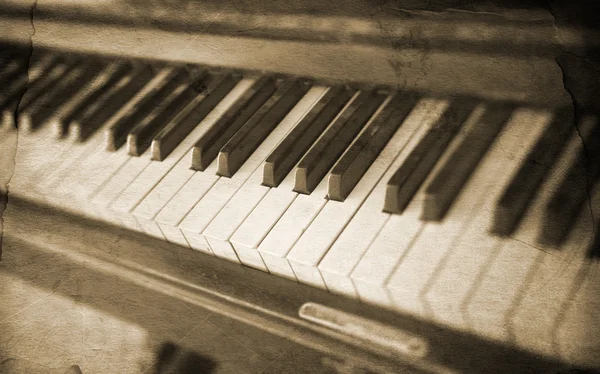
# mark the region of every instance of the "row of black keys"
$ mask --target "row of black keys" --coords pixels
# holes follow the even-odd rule
[[[226,71],[209,72],[194,66],[154,69],[148,64],[117,60],[109,77],[72,110],[60,117],[63,134],[74,130],[82,142],[110,120],[108,150],[115,150],[127,144],[130,155],[139,156],[152,145],[151,158],[162,161],[231,90],[242,79],[241,75]],[[329,171],[328,198],[343,201],[363,176],[420,98],[411,93],[397,93],[373,121],[369,120],[389,94],[375,90],[358,91],[344,85],[331,88],[269,155],[264,166],[263,185],[276,187],[295,166],[295,192],[310,194]],[[227,177],[232,176],[311,87],[311,81],[265,77],[259,78],[197,142],[193,150],[192,169],[202,171],[218,157],[218,174]],[[19,113],[26,113],[33,129],[37,128],[82,87],[93,80],[108,65],[106,60],[62,58],[44,54],[39,62],[45,71],[21,99],[23,89],[27,84],[28,61],[17,51],[5,48],[0,50],[2,95],[0,101],[1,108],[12,110],[19,104]],[[509,103],[492,104],[463,142],[469,146],[458,147],[426,188],[426,197],[422,218],[428,220],[442,219],[485,154],[508,120],[514,108]],[[401,214],[429,175],[478,102],[460,99],[450,104],[437,123],[425,136],[388,182],[384,211]],[[516,177],[506,190],[498,204],[495,216],[495,233],[505,235],[513,233],[563,148],[573,123],[568,110],[560,114],[532,150]],[[574,167],[548,205],[541,240],[554,246],[564,241],[577,215],[585,204],[586,195],[581,193],[581,169]],[[158,70],[163,79],[128,111],[114,115],[156,75]],[[585,179],[593,184],[598,180],[598,155],[593,151],[581,156],[587,161]],[[599,149],[600,129],[597,125],[586,140],[586,151]],[[43,97],[45,105],[35,105]]]

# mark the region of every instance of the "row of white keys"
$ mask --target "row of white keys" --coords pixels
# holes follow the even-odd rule
[[[132,138],[128,135],[127,144],[122,147],[127,149],[127,160],[124,164],[112,177],[103,191],[97,196],[96,203],[116,220],[120,221],[122,225],[132,230],[143,231],[136,220],[129,212],[147,191],[146,187],[153,187],[149,178],[159,176],[162,170],[161,165],[168,167],[172,165],[171,159],[177,161],[177,156],[182,157],[186,149],[180,148],[177,153],[158,166],[159,170],[151,166],[158,163],[150,161],[151,149],[147,148],[140,156],[133,156],[129,154]],[[161,101],[148,113],[138,113],[140,122],[148,124],[164,113],[172,103],[173,98],[175,98],[188,88],[187,82],[181,82],[162,97]],[[165,86],[174,74],[172,69],[166,68],[172,72],[164,79],[159,87]],[[99,199],[103,199],[104,203],[99,203]],[[194,139],[186,141],[187,145]]]
[[[556,168],[551,169],[545,183],[541,186],[537,195],[526,213],[518,230],[509,237],[497,238],[486,238],[482,244],[486,245],[490,241],[498,242],[499,250],[494,255],[482,278],[474,285],[475,289],[470,292],[471,298],[466,301],[465,318],[470,325],[471,329],[489,338],[499,340],[514,340],[513,332],[509,323],[512,311],[523,289],[527,282],[527,278],[544,252],[537,246],[536,237],[540,225],[543,221],[543,209],[556,186],[559,179],[558,174],[562,173],[560,163],[571,162],[571,153],[576,145],[576,135],[572,134],[571,138],[566,148],[566,152]],[[527,160],[523,157],[522,162]]]
[[[406,158],[422,139],[428,129],[436,123],[440,115],[447,108],[447,102],[429,99],[422,99],[413,109],[398,130],[398,144],[393,147],[399,147],[397,153],[391,156],[395,159],[384,175],[343,231],[319,263],[318,268],[328,289],[332,292],[346,295],[354,298],[358,298],[350,277],[351,273],[358,263],[391,214],[382,211],[388,181],[395,172],[404,162]]]
[[[167,241],[192,248],[206,253],[213,254],[202,234],[189,232],[185,237],[179,225],[196,205],[206,194],[221,177],[217,175],[218,163],[216,158],[203,172],[196,172],[190,169],[191,176],[160,211],[156,217],[155,221]],[[191,156],[185,161],[189,168],[191,161]]]
[[[353,190],[343,202],[328,200],[323,208],[318,214],[307,229],[294,245],[286,257],[290,264],[298,281],[307,284],[321,288],[326,288],[317,266],[323,257],[357,211],[382,176],[392,163],[395,157],[410,138],[410,133],[401,130],[396,132]],[[368,129],[371,122],[376,121],[381,112],[386,110],[386,106],[390,103],[392,97],[388,97],[368,121],[363,129]]]
[[[434,249],[429,238],[422,236],[409,250],[410,257],[399,265],[387,286],[397,306],[415,312],[420,307],[433,314],[427,317],[444,324],[463,329],[469,326],[465,311],[465,303],[470,296],[470,291],[485,269],[486,263],[498,248],[499,240],[489,233],[492,215],[498,199],[506,186],[513,179],[526,156],[548,124],[551,117],[544,114],[526,111],[515,111],[500,136],[496,138],[476,169],[475,173],[459,196],[460,203],[456,204],[453,221],[469,221],[465,226],[453,225],[457,232],[445,232],[449,236],[456,239],[448,243],[436,243]],[[428,271],[422,271],[420,264],[421,259],[417,259],[421,252],[437,251],[436,260],[431,261],[439,265],[432,274]]]
[[[550,355],[569,355],[573,353],[568,347],[563,346],[560,336],[565,334],[565,328],[562,324],[576,294],[579,290],[578,278],[589,260],[585,258],[590,240],[593,240],[596,221],[592,217],[588,206],[586,206],[566,241],[560,248],[552,248],[543,252],[536,248],[529,247],[522,255],[529,265],[524,275],[515,279],[516,286],[520,286],[518,299],[514,300],[506,319],[511,335],[519,345]],[[531,222],[523,221],[523,236],[515,238],[526,243],[535,245],[541,222],[544,222],[544,209],[551,196],[559,187],[572,168],[577,167],[585,174],[585,165],[574,166],[574,162],[583,150],[581,136],[590,130],[593,121],[585,121],[575,131],[543,189],[538,203],[531,207]],[[595,323],[573,329],[570,334],[579,334],[578,341],[583,338],[586,330],[598,331],[600,323],[597,318],[591,318]],[[591,311],[576,308],[572,311],[581,318]],[[507,271],[504,263],[498,263],[502,268],[495,271]],[[598,278],[590,280],[597,283],[592,288],[597,288]],[[598,343],[597,335],[594,340],[589,341]],[[597,194],[594,201],[598,202]],[[590,295],[597,299],[597,295]]]
[[[194,132],[191,133],[180,143],[166,159],[160,162],[151,160],[147,156],[152,152],[147,150],[139,157],[135,157],[129,160],[126,166],[122,170],[129,176],[135,167],[139,170],[139,174],[131,180],[130,184],[122,184],[126,186],[115,198],[109,205],[109,209],[121,217],[125,216],[129,216],[129,213],[162,178],[188,151],[196,140]],[[190,110],[196,102],[193,99],[173,120],[178,120],[187,113],[186,109]],[[182,83],[177,89],[185,89],[185,83]],[[154,110],[166,110],[159,105]],[[195,131],[199,131],[198,127],[196,127]],[[123,180],[123,176],[118,179]],[[130,164],[136,164],[131,167]]]
[[[6,190],[14,172],[15,166],[15,154],[17,150],[17,131],[14,129],[0,123],[0,194],[6,194],[7,190]]]
[[[229,241],[236,231],[248,217],[253,210],[261,201],[269,191],[270,187],[261,185],[263,174],[263,167],[258,167],[232,198],[223,208],[203,232],[203,235],[207,237],[213,251],[218,251],[221,253],[238,253]],[[300,100],[294,109],[295,113],[302,113],[298,116],[294,116],[284,121],[292,121],[296,120],[295,125],[302,119],[326,92],[327,88],[315,86]],[[262,269],[266,271],[266,267]],[[222,249],[218,250],[217,247]]]
[[[253,210],[232,236],[230,241],[236,252],[241,263],[247,266],[269,272],[258,250],[258,246],[290,206],[299,193],[293,191],[294,185],[294,173],[290,172],[282,182],[276,187],[270,188],[265,196]]]
[[[270,273],[286,278],[297,280],[295,275],[286,257],[294,245],[325,205],[327,195],[328,179],[324,177],[311,194],[296,194],[290,206],[279,214],[274,214],[277,219],[257,248],[262,261]],[[319,139],[326,134],[329,127],[335,124],[341,116],[345,115],[348,108],[352,106],[362,92],[357,91],[336,116],[314,144],[318,143]],[[280,208],[286,205],[281,203]],[[292,183],[296,181],[288,181]]]
[[[556,355],[567,361],[578,365],[596,368],[600,367],[600,320],[597,315],[600,308],[600,264],[598,257],[592,258],[587,257],[580,267],[570,288],[570,292],[566,293],[567,299],[562,301],[561,313],[554,324],[553,338]],[[590,205],[593,209],[586,207],[572,236],[571,243],[580,245],[580,249],[589,249],[583,242],[577,243],[573,239],[577,237],[590,240],[590,245],[595,245],[597,251],[599,243],[594,241],[598,234],[598,222],[600,222],[600,184],[597,184],[594,190],[590,191]],[[582,257],[584,251],[579,250],[577,254]],[[563,248],[563,250],[571,251],[576,248]],[[538,303],[534,302],[534,307],[538,307]]]
[[[62,199],[56,188],[56,184],[64,178],[71,167],[86,151],[91,146],[87,143],[81,143],[69,137],[61,138],[55,129],[61,125],[47,120],[43,125],[49,129],[52,140],[52,147],[47,149],[48,155],[47,159],[38,167],[41,171],[36,173],[35,184],[26,187],[33,190],[43,201],[53,204],[57,204],[64,209],[70,210],[77,207],[71,206],[67,200]],[[69,107],[80,100],[94,90],[94,79],[78,89],[74,95],[59,108],[56,108],[59,112],[65,108]]]
[[[295,276],[284,258],[302,233],[326,202],[327,178],[324,178],[314,191],[309,195],[299,194],[293,190],[295,183],[295,175],[293,168],[278,187],[270,189],[265,197],[256,207],[231,238],[231,243],[234,247],[242,263],[255,268],[295,280]],[[333,125],[358,96],[360,92],[356,92],[353,96],[332,120],[328,126]]]
[[[187,239],[204,245],[203,241],[207,241],[202,234],[207,227],[256,169],[260,167],[267,156],[285,136],[288,132],[299,120],[306,110],[306,101],[314,101],[315,96],[314,91],[320,88],[311,88],[307,94],[303,97],[260,145],[236,173],[230,178],[220,178],[207,193],[195,206],[179,225]],[[237,262],[239,261],[231,246],[224,246],[221,241],[215,241],[216,247],[211,249],[215,255]]]
[[[321,210],[322,210],[326,203],[328,179],[324,178],[310,195],[302,194],[298,194],[297,196],[289,207],[277,222],[273,228],[259,245],[258,250],[263,261],[270,273],[296,281],[296,277],[286,257],[294,245]]]
[[[217,162],[216,158],[203,172],[196,172],[190,168],[192,156],[190,151],[148,195],[136,208],[133,213],[144,230],[151,235],[166,239],[167,241],[184,246],[189,246],[178,226],[193,206],[197,203],[219,178],[217,174]],[[254,83],[255,79],[242,79],[206,117],[199,126],[201,133],[196,137],[199,138],[215,124],[219,119]]]
[[[35,172],[48,156],[51,152],[52,148],[56,147],[55,140],[52,135],[52,130],[48,127],[44,127],[35,131],[30,131],[30,129],[19,128],[18,133],[18,139],[17,152],[15,160],[15,172],[11,181],[11,185],[13,191],[35,200],[36,196],[31,190],[26,188],[30,181],[36,181]],[[50,69],[46,69],[49,59],[42,59],[38,67],[31,70],[30,85],[45,84],[44,79],[54,79],[63,73],[68,67],[65,63],[59,63]],[[6,126],[14,126],[13,118],[5,118],[4,120],[9,122]]]
[[[417,192],[403,213],[389,215],[379,232],[368,247],[350,275],[353,284],[359,298],[363,301],[378,304],[385,307],[391,307],[391,300],[385,288],[385,284],[400,260],[413,241],[418,238],[425,224],[419,217],[423,209],[424,191],[429,182],[436,174],[450,155],[461,145],[462,141],[477,122],[483,111],[481,106],[475,108],[438,162]],[[427,118],[428,127],[435,126],[436,121],[442,113],[443,107],[437,107],[432,112],[433,118]],[[411,151],[407,150],[402,158],[406,159]],[[411,150],[418,145],[413,143]]]
[[[164,198],[165,187],[171,191],[179,185],[179,187],[186,181],[185,177],[189,175],[192,170],[189,170],[191,155],[191,149],[199,138],[210,128],[210,124],[218,119],[210,112],[207,117],[208,121],[204,120],[198,125],[194,129],[173,151],[166,159],[160,162],[152,161],[144,170],[124,191],[113,204],[112,209],[124,213],[132,212],[140,204],[141,208],[137,215],[133,215],[144,232],[157,237],[162,238],[160,231],[156,225],[151,222],[154,216],[166,202]],[[189,111],[195,108],[205,95],[201,94],[172,120],[176,123],[187,116]],[[146,201],[147,194],[149,198],[142,206],[141,202]],[[142,218],[145,212],[147,218]],[[224,112],[220,109],[217,113]]]
[[[120,155],[116,152],[107,152],[105,144],[105,132],[111,125],[110,120],[102,124],[96,130],[86,141],[90,146],[90,152],[73,166],[55,189],[65,196],[73,203],[81,207],[83,212],[94,218],[101,218],[100,210],[95,209],[93,204],[89,204],[88,200],[90,195],[99,188],[104,180],[98,177],[98,173],[111,166]],[[120,78],[113,86],[103,91],[97,100],[82,114],[83,118],[77,119],[72,122],[69,130],[74,137],[78,139],[80,131],[85,131],[81,126],[90,126],[88,115],[99,110],[112,110],[101,106],[108,103],[114,103],[123,88],[128,86],[135,79],[140,79],[140,75],[133,71]]]
[[[149,152],[147,149],[140,157],[129,156],[128,151],[128,147],[124,145],[114,152],[115,156],[110,163],[100,170],[96,170],[93,178],[98,187],[89,197],[91,202],[98,211],[102,219],[120,225],[124,225],[134,230],[140,230],[133,218],[127,220],[125,216],[118,216],[108,208],[114,199],[125,189],[150,161]],[[137,107],[138,103],[142,101],[147,95],[153,94],[156,88],[162,86],[171,75],[174,68],[168,67],[162,69],[125,105],[109,120],[108,128],[119,121],[121,117],[126,115]]]
[[[40,187],[39,185],[48,175],[53,173],[54,169],[46,167],[55,160],[63,158],[62,151],[66,142],[62,142],[54,132],[54,128],[48,125],[46,121],[42,121],[42,123],[32,123],[40,120],[38,111],[43,113],[57,108],[48,108],[55,99],[56,95],[65,95],[65,89],[79,88],[76,83],[83,74],[86,67],[78,62],[67,68],[67,72],[56,82],[36,101],[36,105],[28,108],[19,114],[19,123],[22,129],[38,129],[32,132],[39,131],[40,128],[49,127],[50,133],[49,140],[52,140],[51,146],[47,149],[45,157],[38,166],[36,170],[32,170],[32,179],[35,179],[36,186]]]
[[[70,201],[64,199],[63,191],[59,187],[71,170],[78,167],[79,163],[91,152],[97,147],[97,140],[100,135],[97,133],[90,138],[83,142],[79,141],[76,132],[72,129],[67,128],[67,138],[58,142],[64,145],[60,151],[56,152],[56,156],[49,159],[44,166],[48,171],[45,177],[42,178],[37,187],[39,193],[45,194],[58,202],[67,209],[72,208],[77,208],[77,206],[71,206]],[[52,127],[55,131],[62,126],[61,122],[65,118],[65,114],[71,112],[89,97],[103,87],[104,83],[109,80],[117,64],[110,64],[98,71],[96,77],[89,82],[83,87],[69,100],[64,105],[59,108],[54,116],[48,120],[46,125]],[[69,185],[71,189],[75,185]],[[57,131],[56,137],[59,136]]]

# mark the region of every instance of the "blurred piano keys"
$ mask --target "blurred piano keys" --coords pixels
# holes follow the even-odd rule
[[[563,48],[594,55],[598,31],[587,24],[564,24],[557,29],[553,13],[536,3],[468,6],[439,3],[441,12],[434,17],[423,4],[410,4],[401,9],[386,5],[372,18],[363,16],[371,2],[341,2],[338,11],[305,1],[283,9],[276,3],[259,4],[247,15],[212,1],[187,4],[186,13],[157,4],[45,2],[37,7],[32,51],[26,31],[30,9],[24,1],[11,2],[0,14],[3,33],[0,49],[1,161],[0,186],[13,199],[124,228],[169,243],[175,252],[191,247],[200,263],[208,255],[246,266],[234,285],[252,282],[255,272],[282,284],[293,281],[327,291],[327,300],[354,305],[368,315],[404,316],[438,327],[454,339],[463,332],[487,347],[472,371],[485,371],[489,364],[517,368],[520,361],[498,363],[512,354],[539,368],[558,362],[576,367],[600,369],[600,322],[592,317],[600,281],[595,275],[598,267],[598,143],[599,119],[598,96],[589,82],[599,82],[598,76],[574,77],[572,71],[586,72],[585,64],[552,45],[559,34]],[[434,351],[420,361],[401,356],[398,361],[426,370],[466,370],[468,358],[444,357]],[[137,9],[143,17],[130,27],[132,12],[117,12],[126,7]],[[361,339],[335,336],[368,351]],[[430,331],[422,337],[438,343],[436,333]],[[286,311],[296,320],[299,305]],[[12,225],[23,216],[11,211]],[[256,293],[261,293],[260,285],[249,285]]]

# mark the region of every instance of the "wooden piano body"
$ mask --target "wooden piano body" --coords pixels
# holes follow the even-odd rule
[[[261,249],[270,239],[271,231],[252,247],[253,232],[269,225],[249,221],[264,214],[273,232],[284,222],[292,203],[327,188],[327,180],[311,194],[296,193],[275,218],[269,218],[270,194],[284,198],[293,192],[260,185],[263,160],[295,125],[286,119],[256,149],[244,164],[256,163],[243,180],[221,176],[207,189],[234,184],[236,189],[222,202],[211,219],[196,233],[187,229],[201,221],[198,197],[168,235],[159,213],[142,223],[139,207],[165,181],[190,174],[161,205],[163,212],[202,171],[189,169],[192,143],[174,148],[162,161],[150,160],[151,146],[139,157],[127,155],[133,149],[128,141],[113,153],[106,151],[102,132],[94,138],[102,147],[72,141],[74,131],[62,125],[53,107],[22,109],[3,107],[0,184],[9,197],[3,216],[2,280],[16,280],[49,293],[55,291],[111,316],[139,325],[156,339],[177,339],[182,323],[167,321],[162,325],[129,306],[130,299],[159,300],[173,317],[185,309],[230,319],[292,351],[306,352],[296,372],[311,371],[302,365],[323,358],[357,372],[554,372],[574,368],[600,369],[600,286],[596,230],[600,193],[596,184],[596,108],[592,62],[576,56],[594,56],[599,39],[595,30],[560,19],[561,3],[550,11],[537,3],[492,5],[488,3],[461,4],[449,1],[426,5],[414,1],[401,5],[366,1],[339,2],[335,8],[309,1],[283,5],[276,2],[152,2],[122,1],[67,3],[41,0],[37,2],[5,1],[0,12],[0,36],[3,49],[33,64],[58,56],[68,69],[71,60],[80,65],[130,60],[160,76],[167,69],[208,69],[209,74],[235,74],[237,88],[263,76],[308,80],[312,87],[295,110],[298,122],[331,86],[392,95],[397,92],[411,94],[422,117],[402,126],[342,202],[322,198],[314,215],[279,259],[266,260],[271,253]],[[475,116],[448,146],[402,214],[382,212],[387,181],[426,137],[424,127],[435,128],[434,112],[463,101],[479,105]],[[298,316],[302,305],[310,301],[345,312],[388,326],[375,334],[341,332]],[[451,164],[476,137],[478,121],[488,108],[510,111],[504,122],[469,174]],[[457,186],[450,209],[438,221],[419,218],[429,186],[450,166],[468,177]],[[501,195],[522,176],[540,192],[516,191],[528,208],[508,236],[492,234]],[[564,203],[577,212],[559,245],[544,243],[538,234],[554,227],[547,215],[549,202],[570,182],[578,203]],[[400,337],[387,346],[375,337],[387,336],[384,330],[405,332],[429,347],[426,354],[412,352]],[[104,164],[106,178],[86,187],[97,173],[77,170],[109,158],[124,160],[122,168]],[[41,118],[40,113],[53,113],[52,122],[40,130],[20,118]],[[0,355],[18,355],[21,343],[0,339]],[[14,305],[28,306],[9,285],[1,288]],[[78,189],[94,189],[94,198],[70,200]],[[290,275],[271,265],[278,260],[290,261]],[[101,285],[118,284],[124,288],[113,297]],[[262,360],[284,351],[262,347]],[[182,339],[192,349],[202,351],[202,342]],[[31,66],[30,80],[48,73]],[[332,244],[318,235],[331,226]],[[522,170],[533,172],[542,181],[536,185]],[[358,248],[362,227],[367,242],[361,252]],[[204,347],[223,361],[231,352],[216,353]],[[270,371],[292,370],[283,363]],[[243,222],[231,223],[244,209]],[[289,175],[280,186],[294,186]],[[309,257],[300,249],[316,247]],[[64,281],[64,273],[70,273],[76,281]],[[311,261],[320,245],[326,250]],[[543,152],[546,143],[559,150]],[[5,58],[1,69],[6,69],[12,60]],[[142,197],[132,205],[133,192]],[[48,348],[38,340],[39,353]],[[538,159],[549,163],[531,167]],[[352,259],[344,258],[346,244]],[[206,168],[214,174],[219,164]],[[221,235],[221,226],[232,231]],[[17,118],[18,132],[11,128]]]

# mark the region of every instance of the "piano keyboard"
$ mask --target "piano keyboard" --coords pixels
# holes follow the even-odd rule
[[[569,110],[552,111],[505,102],[485,102],[472,98],[436,97],[386,88],[315,82],[307,79],[180,64],[112,59],[36,50],[28,65],[27,55],[10,45],[0,48],[0,106],[2,110],[2,180],[10,179],[7,193],[111,223],[208,254],[352,298],[572,362],[599,365],[600,321],[594,313],[599,303],[597,227],[600,199],[598,181],[600,126],[595,116],[580,116],[576,128]]]

